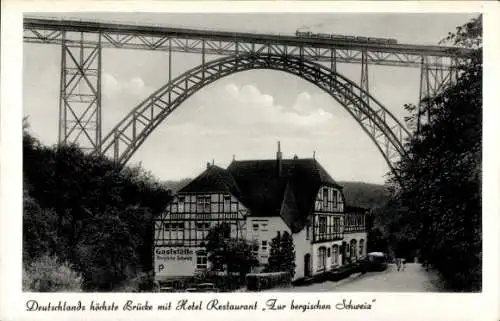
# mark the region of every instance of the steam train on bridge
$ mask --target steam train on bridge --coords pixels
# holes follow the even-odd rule
[[[305,32],[302,32],[297,29],[296,34],[297,37],[306,38],[327,39],[350,41],[362,42],[367,43],[390,44],[397,44],[397,40],[392,38],[384,38],[370,37],[350,36],[334,34],[318,33],[313,33],[309,31]]]

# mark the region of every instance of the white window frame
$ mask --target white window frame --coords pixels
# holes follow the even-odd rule
[[[201,251],[196,253],[196,269],[207,269],[208,261],[208,257],[206,252]]]

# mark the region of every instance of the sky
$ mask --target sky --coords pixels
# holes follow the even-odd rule
[[[270,159],[275,157],[277,141],[281,142],[283,157],[290,158],[296,155],[301,158],[315,157],[336,180],[384,183],[389,168],[384,159],[370,139],[352,117],[328,95],[313,85],[295,76],[276,71],[258,70],[234,74],[205,87],[187,100],[152,133],[128,163],[139,163],[161,180],[175,180],[196,176],[204,170],[208,161],[225,168],[233,159]],[[436,44],[450,32],[477,15],[474,14],[309,14],[165,14],[135,13],[56,14],[44,13],[42,17],[62,17],[192,28],[282,34],[294,34],[299,27],[315,32],[377,37],[396,38],[399,43]],[[103,136],[135,106],[168,81],[168,53],[104,48],[102,82]],[[28,116],[32,133],[44,143],[50,145],[57,143],[60,60],[60,47],[55,45],[24,44],[23,65],[23,114]],[[419,70],[414,68],[369,66],[370,93],[402,121],[406,115],[402,105],[418,102]],[[194,54],[173,53],[172,77],[201,64],[201,57]],[[341,74],[357,82],[360,78],[360,65],[340,64],[337,69]]]

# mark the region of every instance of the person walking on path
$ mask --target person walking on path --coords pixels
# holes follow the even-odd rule
[[[401,260],[402,259],[396,258],[396,264],[398,273],[399,272],[401,267]]]
[[[402,270],[405,271],[406,267],[406,259],[404,258],[402,258]]]

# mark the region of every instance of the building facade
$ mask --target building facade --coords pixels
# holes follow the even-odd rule
[[[336,183],[316,159],[282,159],[279,144],[276,160],[263,160],[233,161],[226,169],[213,165],[207,164],[207,169],[176,194],[164,213],[155,219],[154,263],[156,280],[161,280],[192,275],[210,268],[205,247],[206,238],[209,230],[222,222],[230,225],[230,237],[244,239],[253,244],[253,252],[263,267],[269,258],[271,241],[277,234],[287,232],[292,235],[296,254],[295,263],[296,267],[294,279],[305,278],[338,268],[343,265],[352,263],[366,255],[367,235],[365,228],[365,215],[362,211],[346,206],[342,187]]]

